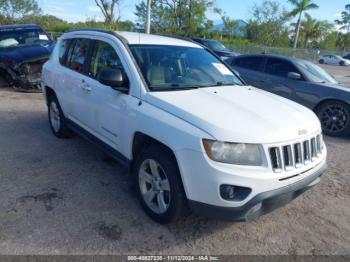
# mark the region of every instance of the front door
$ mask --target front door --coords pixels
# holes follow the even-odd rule
[[[295,86],[300,84],[303,80],[300,71],[290,62],[283,59],[275,58],[268,58],[265,68],[266,78],[266,86],[268,86],[270,90],[266,90],[292,100],[295,100]],[[300,74],[301,78],[300,80],[289,79],[288,74],[292,72]]]
[[[124,128],[128,121],[128,110],[130,101],[135,100],[136,104],[136,99],[129,95],[115,90],[108,86],[102,84],[98,81],[99,75],[102,70],[107,68],[114,69],[118,69],[125,73],[126,78],[128,73],[124,70],[125,67],[117,52],[117,47],[110,39],[100,40],[94,39],[93,44],[88,72],[89,77],[86,83],[91,89],[91,96],[89,100],[89,105],[92,111],[91,128],[95,134],[95,135],[118,151],[123,151],[121,146]]]

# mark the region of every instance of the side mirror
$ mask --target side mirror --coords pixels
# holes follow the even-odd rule
[[[121,70],[117,69],[104,68],[100,73],[98,79],[98,80],[101,84],[109,86],[113,89],[119,91],[123,93],[128,93],[129,91],[129,83],[126,76],[125,75]]]
[[[301,79],[301,75],[298,73],[293,72],[289,72],[288,74],[288,78],[295,80],[300,80]]]

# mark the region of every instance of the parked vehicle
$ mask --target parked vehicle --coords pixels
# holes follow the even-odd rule
[[[343,57],[344,59],[349,60],[350,60],[350,53],[344,56]]]
[[[205,39],[201,38],[193,38],[192,40],[206,47],[216,54],[219,57],[223,60],[226,60],[233,57],[240,55],[239,53],[230,51],[230,50],[223,45],[223,44],[216,40]]]
[[[118,33],[100,30],[79,30],[64,34],[60,39],[50,59],[44,66],[42,78],[44,94],[48,105],[48,115],[52,131],[58,138],[69,137],[72,130],[99,144],[103,149],[129,168],[142,206],[148,215],[160,223],[168,223],[181,217],[188,204],[195,213],[222,219],[239,220],[253,219],[287,203],[316,184],[326,167],[326,148],[322,138],[320,122],[312,111],[291,101],[245,85],[233,71],[208,51],[195,43],[175,38],[124,32]]]
[[[53,49],[54,43],[43,29],[36,25],[7,25],[3,26],[0,26],[0,75],[3,76],[8,84],[18,90],[25,91],[36,91],[40,90],[40,81],[42,66],[48,59]]]
[[[230,61],[232,68],[236,70],[247,83],[256,87],[284,97],[306,106],[315,112],[318,116],[322,124],[323,132],[328,135],[335,136],[344,136],[350,134],[350,88],[342,86],[330,75],[324,70],[318,66],[308,61],[300,59],[269,55],[246,55],[235,58]]]
[[[350,63],[350,61],[338,55],[322,55],[321,57],[320,55],[319,62],[321,64],[330,64],[344,66],[348,66]]]

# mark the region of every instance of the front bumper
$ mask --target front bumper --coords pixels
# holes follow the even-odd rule
[[[327,168],[326,162],[316,171],[316,172],[290,185],[273,190],[261,193],[256,195],[246,203],[244,205],[237,207],[224,207],[206,204],[197,201],[189,200],[190,207],[194,213],[211,218],[234,221],[247,221],[255,219],[261,216],[287,204],[299,196],[303,193],[317,184]]]

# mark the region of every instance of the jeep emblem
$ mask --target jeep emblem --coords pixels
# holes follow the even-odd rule
[[[306,135],[307,134],[307,130],[305,129],[300,129],[302,130],[298,130],[298,135]]]

